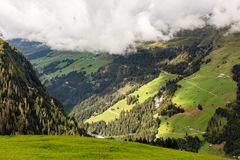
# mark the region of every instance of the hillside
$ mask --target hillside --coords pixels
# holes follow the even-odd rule
[[[29,41],[22,39],[14,39],[9,41],[9,43],[17,48],[22,51],[28,60],[30,61],[37,73],[39,78],[48,90],[50,94],[59,100],[63,105],[65,111],[69,112],[76,104],[95,93],[94,88],[95,83],[91,81],[92,78],[92,74],[98,71],[98,69],[112,62],[112,56],[108,54],[104,53],[97,54],[89,52],[66,51],[62,51],[52,50],[49,47],[42,43],[33,41]],[[65,94],[66,91],[69,94]]]
[[[130,160],[134,159],[145,160],[177,160],[181,159],[194,160],[201,160],[205,159],[210,160],[227,160],[227,158],[212,156],[211,155],[197,154],[186,152],[173,150],[142,144],[130,142],[126,142],[88,138],[65,136],[16,136],[14,137],[0,137],[0,159],[11,160],[17,160],[34,159],[38,160],[49,159],[71,159],[94,160],[98,159],[111,160]]]
[[[236,35],[226,37],[222,37],[218,42],[220,47],[216,49],[212,52],[206,57],[205,56],[205,61],[210,61],[207,63],[202,65],[200,70],[194,74],[178,82],[181,87],[176,92],[172,100],[172,102],[184,108],[186,112],[182,114],[177,115],[170,118],[162,118],[163,122],[159,130],[159,136],[169,137],[167,136],[176,137],[183,137],[187,133],[191,135],[202,135],[206,130],[209,121],[215,112],[218,107],[224,107],[228,103],[233,102],[236,98],[237,87],[236,82],[233,81],[232,76],[232,70],[233,66],[240,63],[240,54],[239,50],[240,45],[239,40],[240,36]],[[200,111],[196,106],[200,105],[204,108]]]
[[[8,41],[9,44],[16,47],[17,48],[27,57],[27,59],[31,60],[36,59],[47,56],[48,55],[52,53],[52,51],[49,47],[42,43],[34,41],[31,42],[23,39],[13,39]]]
[[[88,75],[95,72],[100,68],[105,65],[111,62],[111,56],[107,54],[101,53],[103,54],[95,54],[88,52],[64,52],[58,53],[58,52],[50,55],[32,60],[31,61],[33,65],[38,71],[40,75],[40,79],[44,82],[47,81],[52,81],[50,80],[55,79],[58,77],[62,77],[72,72],[84,72]]]
[[[9,44],[0,39],[0,114],[0,135],[31,134],[58,134],[73,135],[78,134],[78,130],[75,121],[66,117],[59,102],[53,98],[49,96],[46,90],[36,76],[34,71],[31,65],[19,51],[14,48],[10,47]]]
[[[94,88],[95,84],[92,80],[92,74],[96,73],[100,68],[106,65],[112,61],[112,57],[108,54],[96,54],[88,52],[61,52],[57,51],[47,56],[31,60],[31,62],[36,69],[40,78],[41,82],[46,86],[50,94],[58,99],[63,105],[66,112],[70,112],[74,105],[87,98],[92,94],[96,92]],[[69,94],[64,94],[67,92]]]
[[[114,104],[107,110],[101,114],[94,117],[89,118],[91,119],[86,120],[87,123],[91,123],[101,121],[109,122],[119,118],[121,112],[124,111],[128,111],[132,109],[136,104],[140,104],[144,103],[147,99],[154,97],[158,92],[161,87],[166,84],[167,81],[172,80],[176,78],[176,75],[174,75],[167,73],[162,72],[156,79],[154,79],[146,84],[142,86],[132,93],[129,94],[123,99]],[[133,99],[135,98],[136,99],[134,103],[129,102],[131,98]]]

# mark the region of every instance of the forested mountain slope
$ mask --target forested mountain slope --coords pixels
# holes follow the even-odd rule
[[[89,52],[65,51],[52,50],[47,46],[39,42],[29,41],[21,39],[13,39],[8,42],[23,52],[24,54],[32,64],[34,68],[37,72],[38,76],[41,81],[46,87],[51,95],[58,99],[63,105],[65,111],[70,112],[74,105],[78,103],[87,98],[96,92],[95,82],[91,82],[92,74],[98,71],[98,69],[104,66],[112,61],[112,56],[108,54],[104,53],[98,54]],[[64,94],[67,92],[69,94]]]
[[[0,39],[0,134],[4,135],[27,134],[57,134],[72,135],[79,134],[78,131],[77,126],[74,120],[67,118],[63,111],[60,103],[53,98],[48,95],[48,93],[36,76],[31,64],[25,58],[17,49],[10,47],[8,43]]]

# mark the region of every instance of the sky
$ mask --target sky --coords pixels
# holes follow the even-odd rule
[[[0,5],[0,31],[6,39],[21,38],[33,41],[39,41],[45,43],[54,49],[61,50],[72,50],[105,51],[111,53],[123,53],[127,47],[137,41],[148,41],[167,40],[173,37],[176,32],[186,29],[194,29],[203,27],[208,24],[219,28],[229,26],[229,32],[236,32],[240,31],[240,0],[149,0],[1,0]]]

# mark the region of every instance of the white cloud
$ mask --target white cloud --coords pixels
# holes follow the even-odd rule
[[[107,51],[113,53],[122,53],[128,46],[136,41],[166,39],[170,37],[179,30],[186,29],[192,29],[202,27],[207,23],[218,27],[231,26],[230,32],[240,31],[240,0],[203,0],[199,1],[193,0],[66,0],[1,0],[0,11],[0,30],[6,38],[24,38],[38,41],[45,42],[54,49],[75,50]],[[211,13],[213,14],[207,22],[202,19]]]

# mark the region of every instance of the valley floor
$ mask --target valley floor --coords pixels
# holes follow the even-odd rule
[[[32,159],[36,160],[41,159],[48,159],[67,160],[71,159],[92,160],[98,160],[102,159],[107,160],[136,160],[134,159],[141,160],[223,160],[228,158],[217,157],[209,155],[192,153],[181,151],[167,149],[153,146],[130,142],[117,141],[96,139],[94,138],[77,137],[71,136],[0,136],[0,159],[5,160],[21,160]]]

